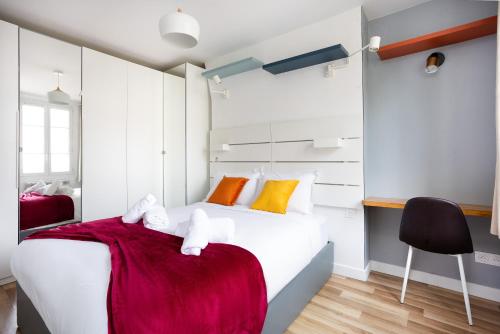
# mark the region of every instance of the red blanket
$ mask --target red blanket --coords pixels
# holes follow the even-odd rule
[[[46,196],[35,193],[30,193],[20,195],[20,229],[22,230],[56,223],[74,219],[74,203],[71,197],[64,195],[60,195]]]
[[[256,257],[246,250],[236,246],[224,244],[209,244],[199,257],[182,255],[180,250],[183,239],[178,237],[147,229],[141,224],[124,224],[119,217],[92,222],[68,225],[34,234],[29,239],[40,239],[53,238],[101,242],[109,246],[112,267],[107,299],[108,333],[158,334],[163,333],[188,334],[261,333],[267,309],[266,287],[261,267]]]

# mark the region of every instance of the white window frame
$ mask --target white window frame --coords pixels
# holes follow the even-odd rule
[[[28,96],[22,96],[20,103],[20,148],[22,148],[23,128],[22,118],[23,108],[24,105],[31,105],[41,107],[44,109],[44,117],[45,123],[44,136],[45,140],[44,157],[44,173],[23,173],[23,157],[22,150],[20,150],[19,160],[20,162],[20,174],[25,182],[35,182],[39,180],[52,181],[56,180],[69,181],[75,179],[77,174],[75,154],[75,146],[77,143],[77,126],[75,116],[76,107],[72,105],[67,106],[49,103],[47,100],[40,97]],[[70,170],[67,172],[51,172],[50,145],[51,136],[50,135],[50,109],[66,109],[69,111],[70,133],[69,143],[70,165]]]

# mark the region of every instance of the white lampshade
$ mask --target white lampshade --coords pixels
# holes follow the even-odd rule
[[[55,90],[48,92],[48,101],[51,103],[55,104],[66,105],[70,104],[70,95],[64,92],[58,87]]]
[[[54,71],[54,74],[57,75],[58,80],[57,83],[57,88],[54,90],[48,92],[47,95],[49,103],[64,105],[66,105],[70,104],[70,95],[66,93],[60,89],[60,77],[64,74],[60,71]]]
[[[159,26],[160,33],[163,39],[164,39],[178,47],[185,48],[191,48],[197,45],[199,38],[200,28],[198,21],[193,17],[184,13],[179,8],[177,12],[176,12],[165,15],[160,19]]]
[[[379,36],[374,36],[370,38],[369,46],[368,48],[370,52],[376,52],[379,50],[381,41],[381,37]]]

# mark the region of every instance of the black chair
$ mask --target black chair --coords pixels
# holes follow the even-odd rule
[[[447,200],[428,197],[417,197],[409,200],[404,207],[400,229],[399,239],[409,245],[408,254],[405,273],[401,296],[401,304],[404,300],[413,252],[413,247],[426,251],[437,253],[452,255],[457,257],[465,304],[469,325],[473,325],[462,258],[462,253],[473,253],[473,246],[472,241],[465,217],[461,209],[457,204]]]

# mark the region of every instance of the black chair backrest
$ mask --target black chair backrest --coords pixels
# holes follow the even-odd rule
[[[442,199],[427,197],[417,197],[409,200],[404,207],[400,230],[399,239],[407,244],[426,251],[445,254],[460,254],[473,252],[473,245],[468,226],[464,215],[461,209],[456,203]]]

